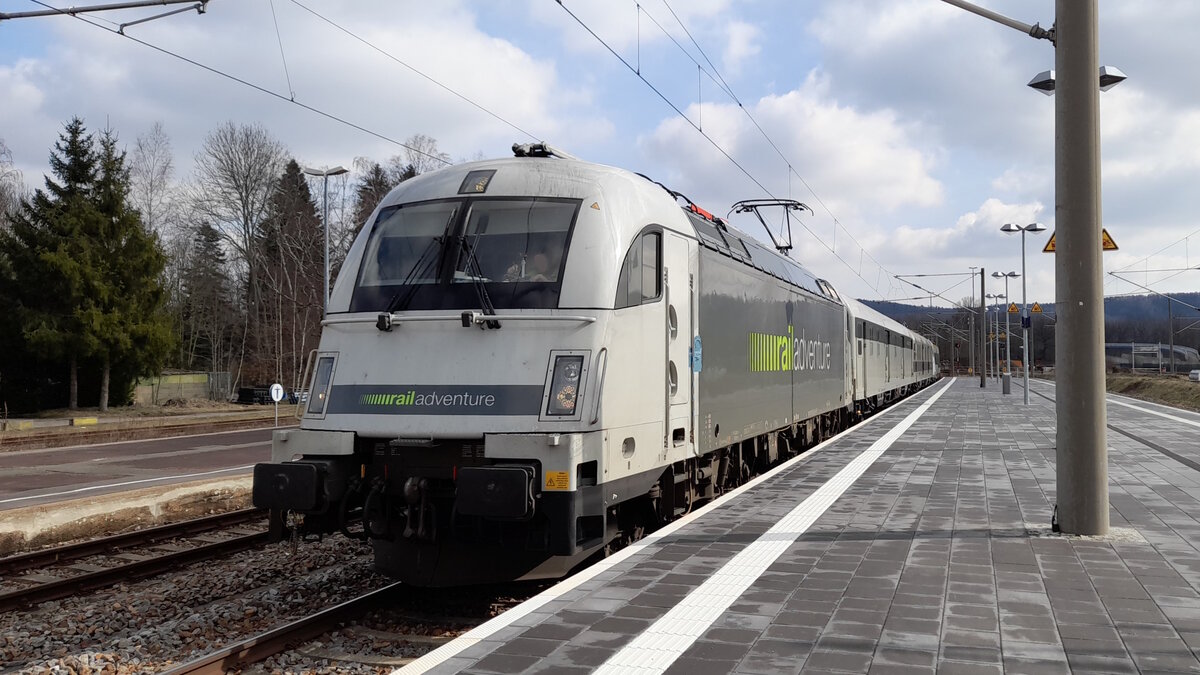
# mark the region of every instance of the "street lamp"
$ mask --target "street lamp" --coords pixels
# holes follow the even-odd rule
[[[995,328],[993,332],[994,340],[993,354],[994,358],[993,362],[993,374],[998,382],[1000,379],[999,337],[1000,336],[999,323],[999,313],[1003,305],[1002,301],[1006,300],[1006,296],[999,294],[986,294],[986,298],[996,301],[998,303],[996,309],[994,321]]]
[[[975,360],[975,335],[974,312],[969,315],[970,354],[970,362],[971,370],[973,375],[978,372]],[[978,267],[976,266],[970,266],[971,274],[971,281],[970,279],[971,294],[970,307],[974,307],[974,276]]]
[[[1002,226],[1001,230],[1007,233],[1021,231],[1022,263],[1022,340],[1023,380],[1024,392],[1023,397],[1024,405],[1029,405],[1029,379],[1030,375],[1028,342],[1030,318],[1028,311],[1026,273],[1026,257],[1025,236],[1026,232],[1041,232],[1046,230],[1045,226],[1035,222],[1024,226],[1011,223],[1007,223]]]
[[[329,262],[329,236],[327,191],[328,177],[348,173],[349,170],[341,166],[337,166],[332,168],[321,170],[307,167],[303,168],[303,173],[314,176],[319,176],[323,178],[323,208],[322,223],[324,231],[324,255],[323,318],[327,317],[328,312],[330,267]]]
[[[1005,311],[1005,359],[1004,372],[1011,374],[1011,356],[1010,341],[1009,312]],[[1009,296],[1008,283],[1009,279],[1022,276],[1013,270],[1007,273],[993,272],[992,276],[995,278],[1003,278],[1005,281],[1005,297]]]
[[[1056,441],[1057,513],[1062,532],[1074,534],[1107,534],[1109,525],[1104,357],[1104,319],[1101,252],[1101,193],[1099,127],[1099,94],[1125,79],[1124,73],[1111,66],[1098,67],[1098,0],[1060,0],[1056,3],[1055,70],[1039,74],[1028,85],[1048,95],[1055,92],[1055,181],[1057,240],[1055,261],[1058,337],[1056,342],[1057,420]]]
[[[1052,69],[1039,73],[1026,85],[1048,96],[1053,95],[1056,84],[1056,71]],[[1128,78],[1121,70],[1113,66],[1101,66],[1099,70],[1099,91],[1106,91]]]
[[[1104,352],[1103,270],[1101,260],[1101,197],[1099,123],[1099,93],[1124,79],[1124,74],[1112,66],[1100,67],[1098,53],[1098,0],[1056,0],[1055,23],[1051,30],[1017,21],[963,0],[943,0],[1035,38],[1051,40],[1055,48],[1055,71],[1037,76],[1028,84],[1042,92],[1055,92],[1055,209],[1057,230],[1055,275],[1058,336],[1056,343],[1056,457],[1057,499],[1054,529],[1068,534],[1103,535],[1109,531]]]

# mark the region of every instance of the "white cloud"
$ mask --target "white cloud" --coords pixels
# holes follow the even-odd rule
[[[355,155],[384,159],[403,148],[111,34],[69,19],[54,24],[55,41],[35,65],[0,66],[0,96],[7,100],[0,117],[7,130],[19,126],[29,138],[19,153],[44,159],[64,121],[74,115],[84,116],[90,129],[112,124],[127,143],[161,119],[178,154],[182,174],[206,133],[224,121],[260,122],[305,161],[347,164]],[[321,13],[539,138],[549,138],[567,146],[601,141],[613,132],[611,123],[592,104],[588,86],[563,82],[553,59],[533,57],[508,40],[492,35],[479,26],[467,2],[398,3],[377,1],[323,3]],[[418,132],[434,137],[450,156],[499,155],[514,141],[527,140],[523,134],[295,6],[276,3],[288,74],[297,100],[398,141]],[[289,98],[290,94],[268,6],[257,3],[214,3],[204,16],[185,14],[129,29],[131,34]],[[26,101],[15,112],[7,101]],[[17,142],[5,138],[17,154]]]
[[[723,63],[723,72],[733,77],[740,75],[746,62],[760,54],[761,50],[760,42],[762,38],[761,31],[754,25],[740,21],[732,21],[727,24],[725,43],[722,59]]]
[[[828,79],[812,74],[800,88],[781,95],[768,95],[747,107],[796,170],[816,190],[821,199],[842,221],[862,213],[890,212],[903,207],[936,205],[944,198],[942,185],[931,175],[936,153],[918,148],[920,130],[903,125],[889,109],[865,112],[840,104],[831,95]],[[638,141],[644,155],[662,161],[682,190],[732,202],[737,199],[766,196],[748,179],[729,180],[739,171],[682,119],[670,117]],[[705,133],[777,195],[813,201],[799,180],[788,176],[787,164],[755,128],[754,124],[735,104],[708,104],[687,108],[688,118],[701,122]]]

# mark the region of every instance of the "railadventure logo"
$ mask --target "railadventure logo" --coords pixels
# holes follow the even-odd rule
[[[751,372],[779,372],[813,370],[829,370],[832,364],[832,347],[830,342],[822,340],[819,335],[809,340],[803,330],[799,337],[795,336],[793,326],[789,325],[785,335],[751,332],[749,336],[749,363]]]
[[[496,403],[496,396],[492,394],[474,394],[467,392],[461,393],[441,394],[435,391],[427,393],[419,393],[415,390],[411,390],[401,393],[364,393],[359,396],[359,406],[422,406],[445,407],[493,407]]]
[[[421,415],[501,415],[537,415],[543,395],[543,385],[467,385],[463,384],[429,385],[402,384],[398,385],[333,385],[329,404],[328,414]]]

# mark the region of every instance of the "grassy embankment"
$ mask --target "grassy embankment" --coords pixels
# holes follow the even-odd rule
[[[1194,411],[1200,411],[1200,382],[1189,381],[1186,375],[1180,376],[1154,376],[1123,374],[1108,374],[1107,379],[1107,391],[1144,400],[1173,406]]]
[[[1106,387],[1109,392],[1156,403],[1173,406],[1188,410],[1200,412],[1200,383],[1189,381],[1187,375],[1137,375],[1125,373],[1108,373],[1106,380]],[[1054,380],[1053,373],[1034,375],[1039,379]]]

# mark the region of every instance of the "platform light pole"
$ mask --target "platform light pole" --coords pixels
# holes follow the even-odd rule
[[[349,170],[341,166],[337,166],[329,169],[319,169],[304,167],[303,172],[309,175],[323,177],[323,209],[322,222],[324,233],[323,318],[327,317],[328,312],[330,267],[329,260],[329,234],[327,189],[328,185],[328,177],[348,173]]]
[[[1030,375],[1028,338],[1030,321],[1027,298],[1026,254],[1025,237],[1027,232],[1041,232],[1046,230],[1045,226],[1036,222],[1023,226],[1012,223],[1005,223],[1000,229],[1006,233],[1021,232],[1022,265],[1021,277],[1022,281],[1022,339],[1023,383],[1024,390],[1023,399],[1024,405],[1029,405],[1029,379]]]
[[[1005,324],[1004,328],[1005,332],[1005,357],[1004,372],[1011,374],[1011,356],[1010,339],[1011,335],[1010,328],[1010,314],[1005,307]],[[995,278],[1003,278],[1005,282],[1005,297],[1007,298],[1009,294],[1008,283],[1009,279],[1022,276],[1014,270],[1006,273],[995,272],[991,275]]]
[[[993,341],[994,345],[992,351],[993,376],[999,381],[1000,377],[999,337],[1000,336],[999,321],[999,312],[1004,300],[1006,300],[1006,296],[999,294],[987,294],[985,297],[998,303],[996,309],[994,321]]]
[[[975,361],[976,346],[975,343],[975,334],[974,313],[969,314],[969,321],[970,349],[970,365],[972,374],[977,373],[977,365]],[[974,278],[976,274],[977,266],[970,266],[971,279],[969,284],[971,291],[970,307],[974,307]]]

